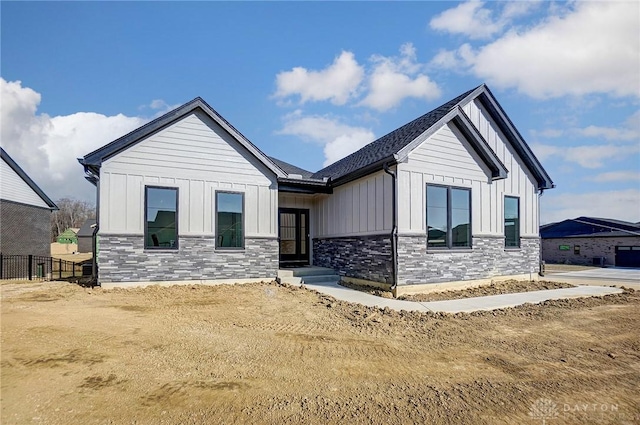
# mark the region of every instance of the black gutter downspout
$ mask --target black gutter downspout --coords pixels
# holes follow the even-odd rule
[[[99,228],[97,220],[93,230],[92,237],[92,278],[91,283],[92,287],[97,286],[97,235]]]
[[[97,243],[97,236],[99,229],[100,192],[100,170],[93,170],[86,164],[82,158],[78,158],[79,163],[83,165],[86,176],[85,178],[90,182],[96,186],[96,210],[95,215],[96,223],[91,227],[93,228],[92,235],[92,263],[91,282],[91,286],[94,287],[98,285]]]
[[[538,274],[540,277],[544,277],[546,272],[545,267],[545,263],[543,259],[543,251],[542,247],[543,241],[540,234],[540,224],[538,229],[539,243],[539,269]],[[544,192],[543,188],[539,188],[538,208],[537,212],[538,216],[538,223],[540,223],[541,199]]]
[[[397,174],[389,169],[389,163],[384,163],[383,166],[384,171],[392,177],[392,230],[391,234],[392,262],[392,280],[391,291],[395,297],[396,295],[398,263],[397,251],[398,239],[397,209],[396,200],[396,188]]]
[[[100,216],[99,212],[100,210],[100,183],[99,174],[97,175],[93,173],[96,178],[96,215],[95,213],[96,221],[95,226],[93,230],[92,237],[92,286],[98,286],[98,270],[97,257],[98,253],[97,240],[97,235],[99,230]]]

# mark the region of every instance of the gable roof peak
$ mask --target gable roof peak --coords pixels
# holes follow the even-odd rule
[[[483,86],[479,86],[461,94],[436,108],[409,122],[366,145],[357,151],[314,173],[313,178],[327,177],[335,180],[366,167],[381,161],[390,160],[402,149],[446,115],[469,96]]]
[[[197,109],[201,110],[244,148],[278,177],[284,177],[285,173],[259,149],[214,109],[202,98],[198,96],[190,101],[176,108],[90,153],[77,161],[87,169],[98,170],[103,161],[136,144],[146,138],[162,130]]]
[[[57,206],[24,171],[11,157],[0,145],[0,158],[28,185],[48,206],[52,211],[60,209]]]

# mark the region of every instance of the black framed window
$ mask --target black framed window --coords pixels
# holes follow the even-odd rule
[[[216,248],[223,249],[244,249],[244,194],[235,192],[226,192],[218,191],[216,194]]]
[[[505,196],[504,201],[504,223],[505,247],[510,248],[515,248],[520,247],[520,223],[519,198],[510,196]]]
[[[432,248],[471,248],[471,189],[432,185],[427,185],[426,195],[427,239],[427,247]]]
[[[178,249],[178,188],[145,186],[145,226],[144,231],[145,249]]]

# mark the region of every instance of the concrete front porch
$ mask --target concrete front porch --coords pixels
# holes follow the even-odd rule
[[[329,268],[313,266],[305,266],[301,267],[282,268],[277,271],[277,278],[280,282],[294,285],[309,284],[320,284],[325,283],[336,284],[340,281],[340,277],[333,269]]]

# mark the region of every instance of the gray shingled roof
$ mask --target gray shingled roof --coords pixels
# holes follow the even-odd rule
[[[311,178],[314,173],[301,168],[286,162],[270,156],[269,159],[275,163],[279,167],[288,174],[298,174],[302,176],[302,178],[306,179]]]
[[[477,87],[462,94],[431,111],[376,140],[344,158],[314,173],[312,177],[319,179],[325,177],[335,180],[348,174],[391,157],[418,137],[455,108],[466,97],[474,91]]]
[[[612,237],[617,236],[640,236],[640,226],[634,223],[613,219],[582,216],[574,219],[567,219],[563,221],[546,225],[540,227],[540,235],[544,239],[571,237],[579,237],[594,236],[603,237],[608,236]]]
[[[474,149],[491,169],[493,179],[505,178],[508,171],[460,107],[471,99],[478,99],[495,119],[498,126],[535,176],[540,190],[554,187],[553,182],[519,133],[485,85],[481,85],[456,97],[448,102],[376,140],[348,156],[314,173],[277,159],[268,157],[240,133],[201,98],[197,98],[105,146],[78,159],[88,172],[97,174],[102,161],[124,150],[148,136],[162,129],[196,109],[201,109],[230,134],[246,149],[276,174],[278,179],[289,180],[288,174],[299,174],[303,177],[299,182],[308,182],[313,185],[326,180],[328,186],[340,185],[383,168],[383,164],[391,164],[414,148],[413,144],[421,143],[420,136],[426,137],[430,130],[436,131],[437,124],[449,119],[455,124],[472,143]],[[87,178],[95,184],[95,177],[90,176]]]

